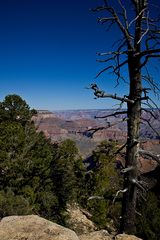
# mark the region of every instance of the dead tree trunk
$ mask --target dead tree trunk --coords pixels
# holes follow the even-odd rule
[[[138,172],[137,167],[139,147],[139,133],[140,129],[141,109],[141,96],[142,92],[141,79],[141,75],[139,69],[140,63],[139,59],[135,58],[132,54],[129,58],[129,64],[128,62],[129,67],[130,81],[130,91],[129,98],[135,102],[133,103],[127,103],[127,117],[128,121],[127,122],[128,132],[127,137],[128,135],[127,143],[125,168],[130,168],[131,170],[125,173],[124,180],[124,189],[127,189],[123,196],[122,207],[122,213],[121,232],[134,233],[135,231],[135,216],[137,192],[137,188],[136,184],[138,181]]]
[[[127,114],[128,118],[127,127],[127,136],[128,136],[127,140],[126,155],[125,168],[131,167],[131,171],[126,172],[124,176],[124,189],[129,189],[123,194],[122,209],[122,213],[121,232],[125,232],[129,234],[132,234],[136,232],[135,224],[136,212],[137,193],[138,173],[137,165],[139,156],[140,127],[141,115],[141,110],[142,88],[141,67],[141,63],[140,58],[138,55],[141,51],[141,41],[140,41],[142,33],[142,26],[143,11],[145,7],[145,0],[140,0],[136,5],[136,15],[139,17],[135,25],[134,50],[135,51],[128,50],[128,67],[130,83],[129,91],[129,98],[135,102],[132,104],[127,102]]]

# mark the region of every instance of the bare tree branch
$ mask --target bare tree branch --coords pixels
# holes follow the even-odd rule
[[[115,21],[115,18],[113,17],[107,17],[109,18],[103,17],[105,18],[98,18],[98,22],[103,24],[109,21],[113,22],[112,23],[112,25]]]
[[[118,0],[120,6],[121,6],[123,14],[122,12],[122,15],[124,19],[125,25],[125,27],[128,31],[129,26],[128,21],[126,8],[124,6],[121,0]]]
[[[145,7],[144,9],[142,9],[140,13],[129,23],[129,27],[140,18],[146,9]]]
[[[96,199],[101,200],[103,200],[105,198],[101,196],[92,196],[88,198],[88,201]]]
[[[135,167],[131,166],[128,166],[128,167],[121,170],[121,173],[125,174],[126,173],[133,170]]]
[[[94,91],[94,95],[98,98],[112,98],[118,100],[122,102],[128,102],[133,104],[134,102],[134,100],[131,100],[126,97],[127,96],[121,97],[120,97],[115,94],[114,95],[105,93],[104,91],[100,90],[96,84],[91,84],[91,89],[95,90]]]
[[[145,69],[146,75],[144,75],[146,76],[142,75],[142,79],[146,81],[156,96],[157,95],[158,95],[159,90],[160,92],[159,84],[156,83],[150,75],[148,70],[146,66],[145,65]]]
[[[160,137],[160,135],[157,131],[152,125],[150,121],[151,120],[146,119],[142,117],[140,118],[144,121],[142,122],[147,122],[148,126],[153,130],[153,133],[154,131],[157,135],[158,136]]]
[[[104,63],[115,60],[115,57],[117,56],[115,56],[105,59],[98,59],[95,61],[100,62],[106,62]]]
[[[145,56],[145,60],[143,62],[140,66],[140,69],[145,66],[150,58],[160,58],[160,54],[151,54],[153,55],[149,55]]]
[[[111,114],[104,116],[96,116],[94,117],[98,119],[102,118],[106,118],[114,116],[115,117],[118,115],[127,114],[127,111],[123,111],[119,112],[115,112]]]
[[[117,192],[113,200],[113,204],[114,204],[116,199],[120,193],[125,193],[129,190],[126,188],[125,189],[119,190]]]
[[[146,190],[140,182],[133,178],[129,179],[132,184],[133,184],[139,189],[143,192],[146,192]]]
[[[142,58],[144,56],[156,53],[160,53],[160,48],[156,48],[158,49],[151,49],[145,50],[135,54],[135,56],[138,56]]]
[[[119,153],[125,148],[126,148],[127,144],[127,142],[121,146],[115,153],[115,155]]]
[[[94,11],[102,11],[106,10],[111,16],[111,21],[115,21],[122,33],[126,39],[130,48],[134,48],[133,47],[131,42],[132,36],[130,36],[130,35],[125,25],[124,27],[118,15],[114,9],[113,7],[108,5],[107,1],[104,0],[104,4],[106,5],[99,7],[98,7],[94,9],[91,10]]]
[[[155,161],[160,165],[160,155],[158,154],[152,153],[152,152],[141,149],[139,149],[139,154],[145,157],[145,158],[149,158],[148,157]]]
[[[107,67],[102,69],[96,76],[97,79],[101,74],[110,69],[113,69],[114,71],[114,67],[112,66],[107,66]]]
[[[110,55],[114,54],[112,55],[118,55],[116,54],[123,55],[129,53],[126,51],[118,52],[120,51],[112,51],[114,52],[110,52],[96,53],[96,54],[100,56]]]
[[[121,120],[111,124],[110,122],[105,123],[108,125],[106,126],[95,127],[87,129],[87,132],[92,132],[91,135],[92,137],[94,134],[95,133],[98,131],[110,128],[117,125],[118,124],[123,122],[128,121],[128,118],[125,118],[121,119]]]
[[[150,110],[145,108],[141,108],[141,110],[145,112],[150,114],[154,119],[158,119],[158,116],[154,115],[156,114]]]

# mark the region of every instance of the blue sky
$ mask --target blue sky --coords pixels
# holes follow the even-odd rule
[[[111,75],[106,75],[101,79],[95,80],[96,73],[104,66],[96,62],[96,52],[107,50],[112,44],[117,37],[117,33],[113,32],[109,36],[103,27],[97,24],[97,15],[89,11],[89,9],[98,5],[103,1],[99,0],[63,0],[59,1],[55,0],[2,0],[0,3],[0,89],[0,101],[2,101],[7,94],[17,94],[24,98],[31,107],[38,109],[45,109],[54,110],[61,109],[106,108],[111,108],[116,102],[108,99],[95,100],[93,94],[90,90],[85,89],[91,82],[97,82],[102,88],[107,89],[112,93],[117,92],[121,95],[125,94],[126,85],[122,84],[115,90]]]

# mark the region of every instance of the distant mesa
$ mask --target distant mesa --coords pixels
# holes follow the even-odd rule
[[[55,114],[52,112],[48,110],[36,110],[37,112],[38,113],[34,116],[33,116],[32,120],[36,122],[42,119],[48,118],[52,118],[55,117]]]
[[[40,114],[52,114],[54,113],[48,110],[37,110],[37,113]]]

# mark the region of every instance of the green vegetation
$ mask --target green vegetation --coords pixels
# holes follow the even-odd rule
[[[118,190],[122,189],[122,176],[119,171],[115,168],[116,162],[115,153],[117,150],[117,143],[112,141],[103,141],[92,153],[89,166],[85,168],[85,166],[74,141],[68,139],[58,144],[52,144],[49,139],[45,138],[42,132],[37,132],[31,117],[37,112],[30,109],[26,102],[16,95],[8,95],[0,105],[0,195],[0,218],[10,215],[38,214],[43,217],[65,225],[66,217],[65,211],[67,203],[77,203],[92,214],[92,220],[96,223],[99,228],[108,228],[108,225],[112,220],[114,227],[119,228],[119,220],[121,209],[121,195],[114,200],[115,195]],[[138,210],[142,215],[137,217],[137,234],[144,239],[156,240],[160,239],[159,231],[160,225],[160,201],[154,193],[149,193],[146,201],[139,199],[138,204]]]
[[[146,201],[142,200],[139,203],[139,208],[141,215],[142,216],[137,216],[137,234],[143,239],[159,240],[160,238],[160,201],[153,192],[149,192],[147,196],[147,197]]]
[[[116,157],[115,159],[116,146],[116,142],[109,141],[103,141],[97,148],[93,153],[92,158],[93,162],[93,166],[94,166],[92,170],[88,172],[86,180],[87,190],[88,197],[95,196],[103,197],[103,199],[99,198],[92,199],[88,201],[87,206],[93,215],[93,221],[101,228],[106,228],[106,224],[112,220],[110,219],[119,218],[120,214],[120,205],[117,200],[114,204],[113,201],[116,191],[121,188],[121,183],[122,179],[121,176],[115,167]],[[115,221],[115,224],[117,225],[119,221]],[[113,215],[114,212],[114,217]]]
[[[1,144],[0,153],[0,218],[9,215],[35,213],[52,220],[61,221],[62,216],[61,213],[68,201],[76,201],[79,193],[79,188],[84,172],[81,158],[78,155],[78,151],[73,141],[69,140],[66,140],[60,144],[51,144],[50,140],[47,140],[42,133],[38,133],[31,119],[31,117],[37,112],[30,109],[26,102],[16,95],[8,95],[0,105],[0,146]]]

